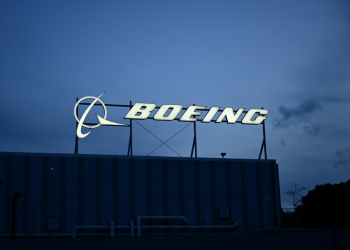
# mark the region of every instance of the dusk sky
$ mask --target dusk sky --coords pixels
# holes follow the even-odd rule
[[[76,133],[73,110],[77,97],[97,96],[106,91],[101,99],[104,103],[125,104],[138,102],[168,104],[215,106],[251,109],[265,107],[269,112],[266,122],[267,154],[269,159],[275,159],[279,165],[282,207],[292,207],[290,197],[284,193],[295,183],[313,189],[317,184],[338,183],[350,179],[350,1],[325,1],[317,0],[295,1],[186,1],[0,1],[0,71],[1,97],[0,152],[73,153]],[[199,123],[197,125],[198,157],[221,158],[220,152],[227,152],[227,158],[257,159],[262,141],[262,125]],[[130,129],[118,127],[99,127],[79,142],[79,153],[86,154],[126,155]],[[165,142],[189,123],[175,121],[169,122],[147,120],[138,122]],[[147,155],[160,145],[159,141],[138,124],[134,122],[134,155]],[[190,156],[193,137],[192,123],[167,143],[184,158]],[[123,118],[129,109],[109,107],[107,119],[114,122],[129,123]],[[154,156],[178,156],[165,145],[150,154]],[[102,107],[94,107],[86,121],[97,122],[96,113],[103,117]],[[87,106],[81,106],[80,115]]]

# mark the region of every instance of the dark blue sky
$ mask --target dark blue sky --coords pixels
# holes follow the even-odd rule
[[[263,107],[270,110],[266,123],[268,157],[276,159],[280,167],[281,192],[285,192],[293,182],[312,188],[317,184],[346,181],[350,175],[350,138],[349,119],[350,97],[350,1],[218,1],[0,1],[0,80],[2,95],[0,102],[1,114],[0,151],[72,153],[74,149],[75,123],[73,112],[76,97],[97,96],[106,91],[102,99],[106,103],[128,104],[129,100],[149,103],[215,106],[251,109]],[[198,124],[198,153],[200,157],[220,157],[220,152],[226,152],[228,158],[257,158],[262,140],[262,126],[212,124]],[[80,151],[84,153],[107,154],[126,154],[128,137],[128,130],[124,128],[102,127],[94,130],[87,138],[80,140]],[[159,145],[158,141],[135,123],[134,130],[134,154],[146,155]],[[184,127],[187,123],[146,121],[141,123],[164,141]],[[191,148],[193,129],[190,125],[168,144],[183,156],[189,156]],[[115,110],[108,108],[108,119],[122,124],[126,109]],[[151,155],[175,156],[174,152],[163,146]],[[283,207],[289,206],[289,197],[282,193]],[[102,109],[95,108],[96,112],[103,113]],[[91,114],[90,121],[94,121],[95,117]]]

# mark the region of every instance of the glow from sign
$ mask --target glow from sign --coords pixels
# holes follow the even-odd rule
[[[226,107],[215,122],[217,123],[221,123],[224,118],[226,117],[227,124],[228,123],[234,124],[242,113],[243,113],[244,109],[245,108],[240,108],[236,113],[235,115],[233,111],[233,110],[234,109]]]
[[[140,103],[135,103],[131,110],[130,110],[124,118],[127,119],[138,119],[142,120],[148,118],[152,110],[153,112],[154,108],[155,110],[156,104]]]
[[[204,123],[208,123],[214,121],[213,119],[216,114],[221,111],[221,113],[215,121],[215,123],[220,123],[223,121],[232,124],[236,123],[241,115],[245,113],[244,108],[240,108],[235,112],[232,107],[227,107],[222,110],[218,107],[212,107],[208,110],[205,106],[198,106],[194,105],[190,106],[186,109],[181,105],[176,105],[166,104],[159,107],[152,103],[135,103],[123,119],[135,119],[142,120],[152,118],[155,120],[166,121],[171,121],[176,119],[180,121],[190,122],[194,122],[198,120]],[[99,98],[105,93],[102,93],[99,97],[88,96],[80,99],[76,104],[74,108],[74,114],[75,118],[78,123],[77,130],[77,134],[78,138],[85,138],[91,131],[85,134],[81,132],[82,127],[90,128],[91,129],[96,128],[102,125],[107,126],[129,126],[127,125],[113,122],[106,120],[107,116],[107,110],[105,105]],[[241,121],[242,124],[246,124],[257,125],[262,123],[267,118],[268,110],[264,109],[250,109],[246,113]],[[99,122],[98,124],[90,126],[84,124],[84,120],[96,102],[99,102],[102,106],[104,110],[104,118],[96,114]],[[77,107],[85,99],[93,99],[92,103],[87,108],[79,120],[77,116]],[[150,117],[152,111],[158,107],[158,110],[153,117]],[[207,112],[202,120],[198,119],[197,116],[201,116],[203,112]],[[183,109],[185,111],[179,119],[177,117]],[[256,116],[254,120],[252,120],[254,116]]]
[[[256,113],[259,113],[261,115],[266,115],[268,114],[268,110],[264,109],[250,109],[242,120],[242,124],[253,124],[257,125],[262,123],[267,117],[265,116],[260,116],[258,115],[254,121],[251,120]]]
[[[197,121],[197,118],[193,118],[190,116],[199,116],[203,113],[201,112],[196,111],[196,109],[202,109],[202,110],[206,108],[206,106],[189,106],[186,111],[182,116],[180,119],[180,121],[185,121],[190,122]]]
[[[153,119],[155,120],[159,120],[170,121],[175,119],[177,115],[181,112],[182,108],[182,105],[162,105],[160,109],[158,111],[154,116]],[[169,109],[171,109],[171,110],[168,116],[164,116]]]
[[[207,114],[203,119],[202,122],[207,123],[211,122],[213,118],[219,109],[219,107],[212,107]]]
[[[106,121],[107,114],[107,110],[105,105],[100,99],[100,98],[105,92],[98,96],[97,98],[92,96],[88,96],[80,99],[76,104],[74,108],[74,114],[75,118],[78,123],[77,129],[76,133],[78,138],[84,138],[88,135],[89,135],[91,131],[85,134],[81,132],[82,127],[91,128],[96,128],[102,125],[115,126],[129,126],[127,125],[111,122],[107,120]],[[100,102],[104,110],[104,116],[103,118],[99,116],[96,114],[97,117],[100,123],[95,125],[90,126],[84,124],[84,121],[91,109],[97,101]],[[78,119],[77,114],[77,108],[80,102],[87,99],[93,99],[93,101],[88,107],[83,114],[80,120]]]

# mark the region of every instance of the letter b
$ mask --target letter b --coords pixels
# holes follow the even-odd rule
[[[156,106],[156,104],[140,103],[135,103],[134,105],[124,118],[127,119],[138,119],[142,120],[147,118],[154,109]]]

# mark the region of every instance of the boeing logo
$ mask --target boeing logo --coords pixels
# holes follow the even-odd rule
[[[256,125],[260,124],[267,118],[268,110],[264,109],[252,109],[245,111],[243,107],[234,112],[233,108],[227,107],[222,110],[218,107],[212,107],[208,109],[204,106],[191,105],[187,109],[180,105],[171,105],[165,104],[158,108],[158,110],[152,118],[155,120],[167,121],[171,121],[175,119],[180,121],[189,122],[202,121],[200,122],[207,123],[211,122],[220,123],[223,121],[232,124],[236,123],[239,117],[245,112],[244,118],[239,123]],[[107,116],[107,110],[105,105],[99,98],[105,93],[102,93],[99,97],[87,96],[80,99],[76,104],[74,108],[74,115],[77,122],[78,122],[77,133],[78,138],[85,138],[90,132],[83,134],[81,131],[82,127],[90,128],[91,129],[96,128],[102,125],[105,126],[129,126],[127,125],[113,122],[106,120]],[[156,104],[148,103],[135,103],[123,119],[134,119],[143,120],[148,118],[153,110],[157,108]],[[90,126],[84,124],[84,120],[96,102],[99,102],[102,106],[104,110],[104,118],[96,114],[99,124]],[[79,121],[77,114],[78,104],[87,99],[94,99],[83,114]],[[203,112],[207,112],[203,119],[200,120],[196,117],[202,115]],[[185,111],[180,118],[176,118],[183,109]],[[213,120],[214,116],[219,112],[221,112],[217,119]]]
[[[91,131],[87,132],[89,133],[83,134],[81,131],[82,127],[91,128],[91,129],[96,128],[102,125],[109,126],[127,126],[129,125],[121,124],[117,123],[106,120],[107,114],[107,110],[105,105],[100,99],[100,98],[105,92],[98,96],[97,98],[92,96],[87,96],[83,98],[80,99],[76,104],[74,108],[74,115],[77,122],[78,122],[77,133],[78,138],[85,138]],[[99,124],[90,126],[84,124],[84,121],[91,109],[97,101],[101,104],[104,110],[104,116],[103,118],[96,114],[97,117],[99,121]],[[87,99],[93,99],[93,101],[88,107],[83,114],[80,120],[79,119],[77,115],[77,108],[80,102],[81,102]]]

